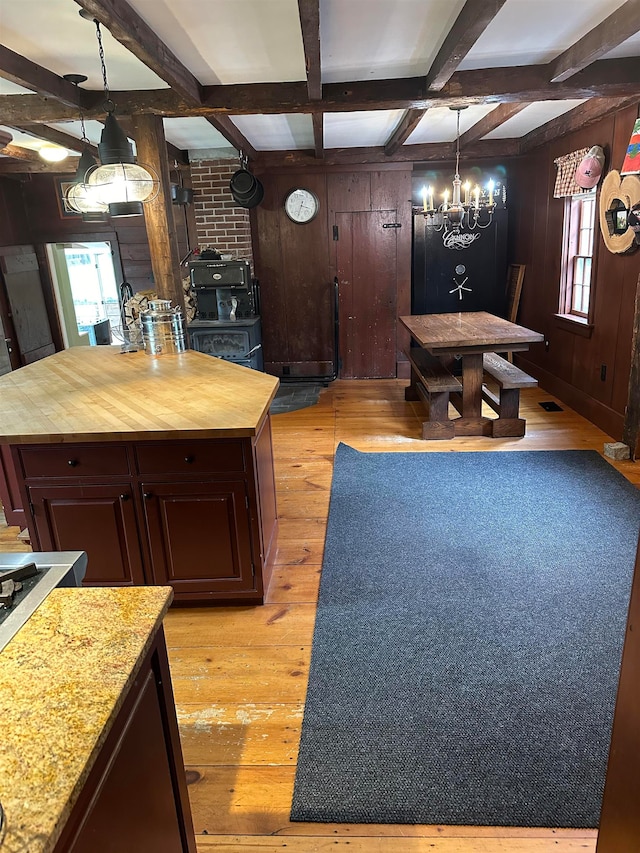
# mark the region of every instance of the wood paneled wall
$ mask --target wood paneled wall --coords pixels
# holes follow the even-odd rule
[[[518,322],[545,334],[546,343],[532,346],[530,351],[519,359],[525,368],[538,378],[542,387],[559,397],[617,439],[621,438],[628,388],[635,292],[640,266],[640,252],[624,255],[611,254],[606,248],[597,227],[594,290],[593,327],[589,336],[555,317],[559,304],[561,249],[564,200],[552,198],[556,172],[554,159],[573,150],[598,144],[603,147],[606,157],[605,171],[621,168],[638,107],[631,107],[516,160],[510,168],[511,263],[525,263],[526,269]]]
[[[332,369],[334,357],[333,281],[336,274],[336,251],[333,229],[338,213],[366,211],[396,210],[396,221],[402,226],[397,229],[397,314],[410,314],[411,262],[411,164],[391,164],[387,166],[331,167],[303,170],[291,169],[255,171],[265,187],[264,201],[252,213],[254,256],[256,275],[260,283],[264,357],[267,370],[281,376],[285,367],[292,376],[325,375]],[[293,224],[286,215],[283,206],[287,192],[297,187],[309,188],[319,197],[321,211],[313,221],[303,225]],[[396,343],[401,376],[408,372],[401,350],[406,343],[403,332]],[[362,299],[368,297],[363,286]]]
[[[153,280],[149,248],[143,215],[123,218],[116,218],[104,223],[83,222],[80,216],[63,216],[59,197],[58,183],[54,175],[34,175],[24,186],[24,196],[29,215],[32,243],[62,242],[70,238],[84,234],[115,233],[119,247],[124,277],[135,291],[153,288]],[[187,251],[187,229],[184,207],[173,206],[181,258]]]

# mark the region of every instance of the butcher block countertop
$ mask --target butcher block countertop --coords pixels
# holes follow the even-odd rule
[[[74,588],[54,590],[0,654],[0,717],[2,721],[2,742],[0,746],[0,801],[4,810],[7,829],[2,849],[8,853],[44,853],[53,849],[132,683],[152,643],[172,599],[170,587],[129,587],[125,588]]]
[[[144,352],[122,353],[118,347],[99,346],[70,348],[0,377],[0,444],[193,438],[246,437],[256,435],[274,397],[279,383],[276,377],[194,351],[153,357]]]

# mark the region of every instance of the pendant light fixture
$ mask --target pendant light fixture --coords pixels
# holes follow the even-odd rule
[[[100,23],[95,19],[91,18],[95,24],[105,96],[105,106],[107,114],[98,149],[101,164],[89,170],[86,176],[86,183],[95,193],[97,199],[107,205],[111,217],[118,217],[138,215],[143,213],[142,203],[150,201],[156,196],[159,188],[159,179],[150,167],[136,164],[131,144],[115,117],[115,105],[110,96],[100,27]],[[89,17],[83,9],[79,13],[84,17]]]
[[[97,164],[88,147],[90,142],[86,135],[83,113],[80,109],[80,118],[82,135],[81,140],[83,146],[75,177],[66,191],[65,196],[66,203],[71,210],[82,215],[83,221],[108,221],[108,206],[97,199],[93,190],[86,184],[85,179],[87,173],[91,168],[95,168]],[[87,76],[78,74],[66,74],[63,78],[77,86],[87,80]]]

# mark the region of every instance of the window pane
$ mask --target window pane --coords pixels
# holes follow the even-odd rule
[[[574,287],[573,294],[572,311],[581,312],[582,310],[582,292],[583,288],[579,285]]]
[[[581,227],[586,228],[591,228],[593,221],[593,212],[594,206],[592,200],[584,200],[582,206],[582,216]]]
[[[584,259],[578,256],[575,260],[574,285],[582,284],[584,280]]]

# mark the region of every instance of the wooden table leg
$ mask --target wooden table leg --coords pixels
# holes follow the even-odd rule
[[[462,356],[462,382],[463,386],[462,393],[463,409],[461,417],[454,421],[456,435],[479,435],[492,436],[493,420],[482,416],[483,353],[470,353]]]

